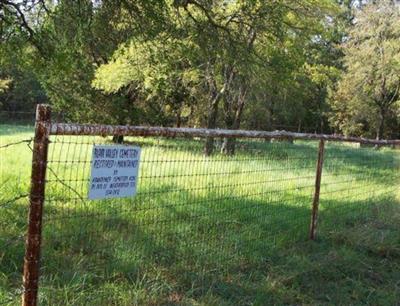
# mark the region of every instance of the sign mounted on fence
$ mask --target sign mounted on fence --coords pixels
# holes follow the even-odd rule
[[[88,198],[91,199],[117,198],[135,196],[137,189],[139,164],[141,151],[140,147],[117,145],[119,146],[105,145],[95,145],[92,152],[91,173]]]

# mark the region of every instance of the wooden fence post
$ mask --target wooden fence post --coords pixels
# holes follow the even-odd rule
[[[315,240],[316,234],[317,225],[318,213],[319,204],[320,192],[320,188],[321,182],[322,172],[324,157],[324,152],[325,142],[322,138],[319,143],[319,148],[317,165],[314,196],[312,206],[311,222],[310,227],[309,237],[311,240]]]
[[[32,162],[31,183],[29,199],[29,206],[28,229],[26,239],[23,278],[23,284],[24,290],[22,298],[22,305],[27,306],[36,306],[38,303],[38,287],[40,263],[42,220],[43,205],[45,196],[45,182],[48,150],[51,114],[51,108],[47,105],[38,105],[36,111],[35,135],[34,138]]]

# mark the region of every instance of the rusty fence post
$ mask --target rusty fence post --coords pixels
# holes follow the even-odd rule
[[[49,105],[38,105],[36,111],[35,135],[34,138],[31,175],[31,183],[29,201],[29,206],[28,229],[26,239],[23,278],[23,288],[22,305],[27,306],[36,306],[38,303],[38,287],[40,263],[42,220],[43,205],[45,196],[45,181],[47,161],[50,127],[51,111]]]
[[[310,227],[309,237],[311,240],[315,240],[316,234],[317,225],[318,213],[320,194],[320,189],[322,174],[324,155],[325,142],[322,138],[319,143],[319,148],[317,165],[315,185],[315,189],[313,201],[312,206],[311,222]]]

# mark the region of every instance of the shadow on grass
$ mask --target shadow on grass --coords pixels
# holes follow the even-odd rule
[[[274,205],[264,198],[250,199],[230,199],[214,202],[210,201],[214,195],[208,195],[207,199],[194,207],[168,205],[170,198],[151,209],[140,210],[134,203],[104,203],[103,214],[79,216],[82,211],[70,212],[69,217],[56,218],[56,207],[47,207],[46,213],[53,217],[47,220],[44,228],[43,255],[41,267],[40,300],[43,305],[122,305],[143,304],[188,305],[198,303],[207,305],[290,304],[353,304],[359,302],[377,304],[395,302],[397,297],[394,285],[397,276],[395,266],[388,258],[399,258],[398,244],[399,232],[397,227],[400,213],[392,213],[392,206],[400,204],[391,195],[369,200],[333,200],[320,204],[326,207],[321,212],[321,219],[318,242],[306,242],[310,212],[310,197],[282,195]],[[6,286],[11,289],[21,282],[22,248],[11,247],[2,254],[1,272],[7,275]],[[389,238],[382,240],[382,232]]]
[[[175,206],[158,207],[156,212],[129,210],[113,205],[107,209],[106,214],[94,217],[54,219],[48,221],[44,233],[41,290],[41,302],[46,305],[65,304],[83,305],[92,304],[100,305],[165,304],[175,305],[201,302],[207,305],[296,304],[340,301],[329,286],[335,286],[334,282],[342,282],[344,276],[350,274],[341,270],[338,262],[331,266],[331,253],[337,251],[337,235],[333,238],[332,230],[345,231],[356,224],[361,226],[368,216],[379,218],[373,202],[362,214],[357,214],[360,201],[331,201],[327,210],[323,215],[319,241],[313,244],[306,241],[310,212],[310,197],[284,198],[275,206],[262,199],[243,199],[219,201],[217,205],[206,202],[195,207]],[[353,249],[353,242],[349,242],[347,251],[352,253],[352,260],[357,261],[357,249]],[[340,208],[342,222],[338,222],[337,215],[329,210],[336,206]],[[360,293],[365,289],[361,279],[353,289]],[[394,201],[390,196],[380,199],[388,203]],[[349,258],[340,258],[346,265],[350,265]],[[315,258],[319,255],[328,257],[327,261]],[[346,300],[352,301],[351,293],[347,292]],[[313,260],[323,266],[315,267]],[[322,287],[324,282],[330,283],[328,287]],[[346,288],[350,291],[351,283]]]
[[[192,304],[196,302],[208,305],[257,304],[308,304],[341,302],[338,295],[333,294],[333,289],[342,293],[350,304],[355,302],[351,299],[353,289],[360,296],[369,290],[361,279],[346,283],[341,276],[353,279],[351,275],[331,259],[324,261],[316,255],[330,258],[348,235],[336,233],[362,226],[364,221],[370,222],[375,208],[365,205],[366,200],[330,200],[320,205],[327,208],[321,214],[320,240],[315,244],[305,243],[309,224],[311,197],[293,190],[248,197],[246,193],[235,196],[225,189],[223,195],[206,190],[207,196],[192,195],[172,185],[157,187],[149,186],[151,194],[138,194],[134,201],[126,200],[91,203],[83,205],[60,202],[46,204],[40,300],[45,305],[73,305]],[[226,159],[259,157],[273,164],[293,163],[292,170],[301,165],[315,166],[316,148],[302,144],[257,144],[253,155],[248,156],[248,147],[238,147],[238,155]],[[1,286],[13,291],[20,283],[23,251],[18,243],[1,253]],[[374,266],[377,252],[371,254],[354,242],[355,238],[347,242],[337,261],[356,274],[355,267],[361,269],[357,252],[366,253],[369,266]],[[375,154],[361,154],[355,150],[356,157],[346,158],[348,149],[339,148],[331,154],[344,161],[335,171],[355,171],[350,166],[363,167],[366,158],[371,159]],[[368,171],[372,171],[371,180],[382,184],[393,178],[386,173],[386,166],[373,168],[367,163]],[[381,238],[375,237],[369,245],[374,249]],[[379,160],[381,153],[377,153],[377,165],[392,156]],[[334,282],[342,282],[346,292]],[[20,215],[21,222],[26,220],[26,214]],[[313,261],[319,262],[321,266],[316,268]],[[191,150],[190,145],[181,150]],[[323,286],[327,279],[330,286]],[[395,200],[385,197],[389,203]],[[345,255],[351,253],[351,260]],[[389,274],[388,279],[396,279]],[[361,207],[364,213],[358,214]]]
[[[223,280],[227,281],[232,275],[241,274],[266,259],[265,254],[272,245],[286,245],[291,241],[305,239],[308,226],[309,212],[305,205],[309,206],[310,199],[298,198],[298,207],[282,204],[270,205],[262,200],[239,199],[214,202],[207,201],[195,206],[161,206],[154,210],[135,211],[114,206],[107,209],[107,215],[80,219],[70,218],[49,220],[44,232],[44,237],[42,272],[42,299],[45,304],[64,304],[66,294],[72,299],[81,298],[75,304],[93,303],[106,305],[109,303],[124,304],[123,299],[137,297],[143,303],[150,303],[154,294],[155,304],[166,301],[173,295],[181,296],[189,292],[194,299],[205,294]],[[117,297],[104,288],[110,285],[121,288],[130,287],[126,292],[119,292]],[[81,294],[89,290],[91,294]]]

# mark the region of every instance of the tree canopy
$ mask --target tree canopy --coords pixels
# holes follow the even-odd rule
[[[347,39],[342,46],[345,54],[344,61],[345,70],[342,77],[337,85],[337,91],[334,96],[332,105],[334,110],[333,123],[346,133],[352,133],[372,135],[374,131],[378,139],[386,136],[396,136],[387,134],[396,133],[391,129],[386,129],[389,120],[395,121],[398,130],[398,117],[396,113],[399,107],[400,71],[400,10],[393,0],[380,1],[379,5],[372,3],[367,5],[355,15],[355,24],[350,30]]]
[[[4,110],[32,110],[35,103],[47,101],[68,120],[125,124],[144,124],[170,126],[199,126],[213,128],[283,129],[312,132],[333,132],[374,137],[399,137],[399,82],[400,26],[399,7],[396,1],[312,0],[297,1],[289,0],[271,1],[251,0],[138,0],[16,1],[0,0],[0,107]],[[234,141],[226,139],[222,150],[230,155],[234,152]],[[205,152],[211,154],[214,148],[213,139],[208,139]]]

